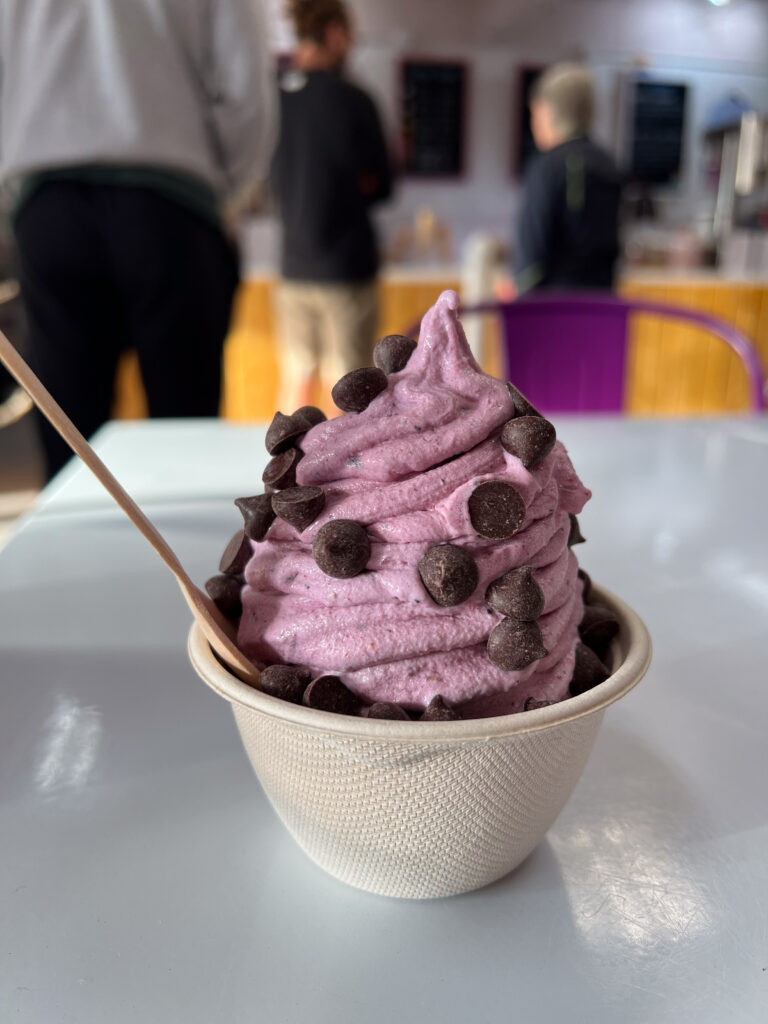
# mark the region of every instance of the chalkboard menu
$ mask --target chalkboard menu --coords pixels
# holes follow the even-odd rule
[[[464,113],[466,66],[460,62],[434,62],[405,60],[402,64],[402,123],[404,166],[405,173],[413,176],[434,177],[454,177],[462,174],[464,141]]]
[[[632,140],[630,159],[630,176],[635,181],[653,184],[663,184],[674,180],[679,176],[682,157],[684,118],[687,86],[656,81],[636,81],[634,87],[631,116]]]

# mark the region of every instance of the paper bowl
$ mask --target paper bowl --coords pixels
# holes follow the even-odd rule
[[[190,630],[188,648],[191,663],[204,682],[230,703],[247,754],[266,795],[289,832],[312,860],[339,880],[368,891],[393,897],[431,898],[455,895],[487,885],[511,871],[536,847],[561,811],[583,771],[606,708],[636,685],[647,670],[651,656],[651,641],[643,622],[624,602],[595,584],[594,600],[614,610],[622,626],[612,648],[614,670],[610,678],[587,693],[544,708],[519,714],[453,722],[409,722],[348,717],[310,709],[273,698],[244,683],[219,664],[197,624]]]

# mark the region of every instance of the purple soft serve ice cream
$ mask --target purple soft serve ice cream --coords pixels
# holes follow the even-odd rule
[[[577,515],[589,497],[552,429],[512,388],[482,372],[470,352],[457,316],[458,296],[446,291],[423,319],[418,345],[401,371],[388,374],[385,387],[362,409],[313,426],[297,442],[295,483],[322,504],[322,511],[302,530],[277,517],[262,540],[250,542],[253,553],[246,565],[238,644],[261,667],[277,664],[301,666],[310,677],[336,675],[365,705],[392,701],[411,711],[425,708],[437,694],[465,718],[521,711],[527,701],[558,701],[568,696],[583,606],[577,561],[569,547]],[[326,573],[318,534],[328,522],[342,520],[364,542],[363,565],[343,579]],[[511,454],[528,443],[534,455]],[[541,442],[540,434],[549,430],[552,440]]]

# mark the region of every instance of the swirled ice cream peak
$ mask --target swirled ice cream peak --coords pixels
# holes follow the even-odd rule
[[[402,479],[475,447],[513,414],[512,401],[505,384],[483,373],[471,353],[458,318],[458,295],[447,290],[423,319],[417,348],[403,371],[391,375],[388,388],[361,413],[342,416],[315,426],[301,442],[305,455],[298,468],[297,479],[300,484],[322,484],[333,480],[348,479],[387,481]]]

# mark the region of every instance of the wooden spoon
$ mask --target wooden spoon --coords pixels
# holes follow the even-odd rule
[[[120,484],[2,332],[0,330],[0,359],[65,441],[88,467],[111,496],[159,555],[175,577],[193,614],[213,649],[234,673],[247,682],[257,685],[260,674],[237,647],[233,639],[234,628],[209,597],[193,583],[168,543]]]

